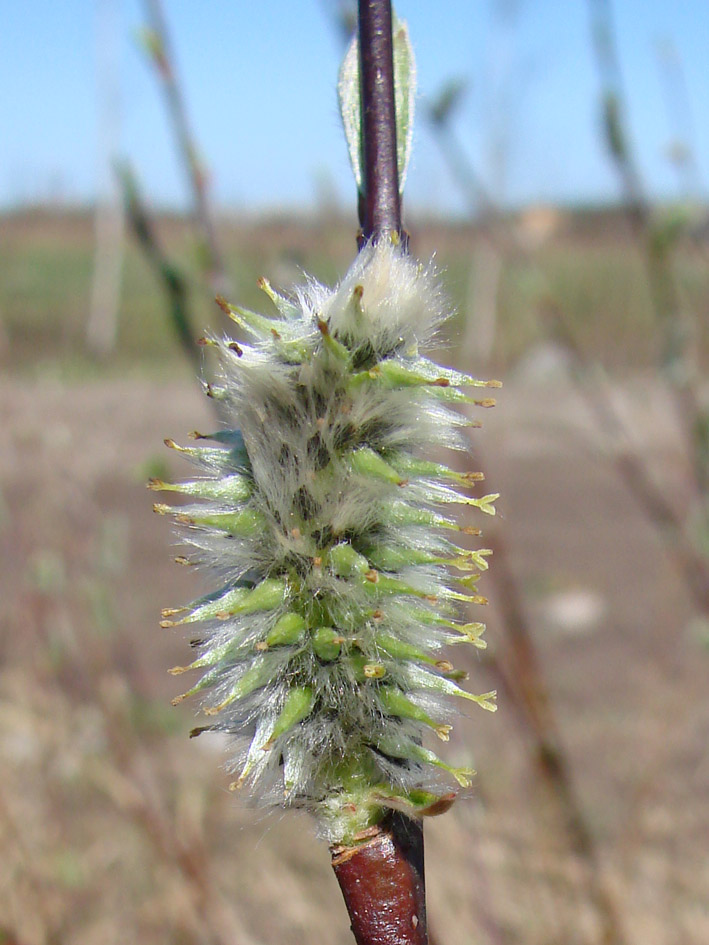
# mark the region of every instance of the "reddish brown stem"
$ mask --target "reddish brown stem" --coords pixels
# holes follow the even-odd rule
[[[340,885],[351,920],[351,926],[357,945],[428,945],[425,897],[423,834],[421,823],[395,812],[379,826],[370,830],[357,845],[332,847],[332,865]]]
[[[360,222],[363,238],[375,240],[388,232],[402,235],[400,198],[398,174],[391,1],[387,0],[359,0],[358,13],[362,125],[363,178],[360,199]]]

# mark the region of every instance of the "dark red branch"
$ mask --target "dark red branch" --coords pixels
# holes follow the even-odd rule
[[[372,829],[370,836],[353,847],[332,847],[332,864],[343,894],[351,920],[351,926],[357,945],[428,945],[426,914],[422,824],[395,812],[381,826]]]
[[[363,180],[359,211],[363,240],[376,239],[388,233],[395,233],[402,236],[401,207],[398,174],[393,56],[392,13],[390,0],[359,0],[358,11],[362,129]]]

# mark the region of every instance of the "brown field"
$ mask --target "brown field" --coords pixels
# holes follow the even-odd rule
[[[250,811],[227,788],[223,743],[211,736],[189,741],[193,711],[168,705],[180,686],[165,670],[186,660],[186,639],[157,627],[160,607],[188,601],[202,584],[172,562],[170,526],[152,513],[146,477],[185,472],[161,442],[209,423],[209,410],[169,334],[152,275],[134,250],[128,254],[117,352],[110,362],[96,365],[82,349],[92,258],[89,220],[36,214],[0,220],[0,419],[4,436],[0,459],[0,941],[14,945],[193,945],[348,945],[352,940],[325,846],[316,840],[307,816]],[[617,471],[623,448],[596,420],[559,349],[544,344],[539,270],[564,301],[565,316],[587,358],[610,368],[612,403],[633,434],[633,447],[680,515],[689,515],[692,500],[683,419],[655,367],[661,340],[652,323],[640,259],[622,231],[569,221],[535,253],[535,266],[506,259],[499,295],[499,321],[490,369],[505,380],[498,406],[472,436],[476,464],[503,498],[485,536],[502,547],[536,645],[581,810],[596,853],[595,867],[574,848],[553,793],[537,771],[529,728],[503,690],[497,715],[474,711],[456,727],[446,757],[475,763],[479,775],[470,794],[426,826],[430,922],[438,945],[601,945],[600,897],[616,914],[628,945],[704,945],[709,939],[709,624],[693,602],[671,546]],[[272,223],[253,229],[225,227],[232,276],[245,303],[256,305],[255,277],[262,271],[285,283],[297,265],[332,280],[354,249],[348,227]],[[415,248],[424,257],[437,245],[452,296],[464,307],[475,234],[439,226],[414,231]],[[688,309],[703,315],[700,343],[706,345],[709,280],[698,252],[688,250],[677,260]],[[493,563],[480,588],[489,597],[487,642],[499,661],[506,658],[501,579]],[[467,657],[472,687],[482,692],[497,683],[488,653]],[[192,273],[186,227],[177,220],[164,225],[165,241]],[[474,353],[457,345],[450,328],[450,359],[479,368]],[[197,287],[196,318],[220,322]]]

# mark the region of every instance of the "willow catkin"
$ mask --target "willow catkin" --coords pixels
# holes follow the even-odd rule
[[[433,363],[418,352],[448,312],[434,272],[411,259],[393,242],[365,246],[338,287],[331,290],[311,281],[288,299],[260,281],[276,310],[271,318],[222,303],[233,319],[255,339],[252,347],[212,337],[222,368],[222,383],[211,390],[234,426],[197,439],[214,441],[214,446],[176,447],[202,469],[202,477],[175,485],[153,480],[150,487],[185,494],[197,501],[173,508],[157,504],[156,511],[174,513],[192,550],[186,561],[211,567],[221,587],[183,609],[164,611],[163,625],[198,625],[198,658],[172,673],[201,669],[202,676],[182,697],[201,694],[208,728],[232,734],[234,783],[262,802],[302,806],[314,810],[329,842],[342,842],[378,820],[387,806],[417,814],[437,809],[441,771],[467,787],[471,771],[453,768],[424,745],[428,731],[447,741],[453,715],[451,695],[495,710],[494,693],[474,696],[459,685],[462,677],[441,653],[446,644],[465,642],[481,647],[483,624],[460,621],[459,607],[483,602],[475,580],[486,567],[487,549],[464,550],[454,540],[461,532],[478,533],[460,525],[456,506],[471,506],[493,515],[495,495],[471,496],[478,473],[460,472],[438,461],[439,452],[467,449],[461,429],[471,423],[457,406],[493,403],[471,397],[466,388],[495,386]]]

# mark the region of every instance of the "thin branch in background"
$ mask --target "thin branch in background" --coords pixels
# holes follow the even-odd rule
[[[626,212],[638,235],[643,237],[649,221],[649,208],[642,186],[641,178],[629,136],[625,99],[610,0],[590,0],[592,42],[602,87],[602,116],[603,130],[606,146],[621,180],[625,199]]]
[[[624,942],[621,922],[614,901],[605,886],[595,844],[573,786],[569,765],[551,708],[547,691],[503,543],[498,538],[494,543],[496,564],[493,575],[499,587],[495,598],[500,599],[509,650],[506,658],[492,663],[523,723],[534,734],[538,769],[551,790],[577,855],[589,866],[590,893],[603,927],[604,942]],[[559,317],[555,318],[554,335],[571,354],[576,370],[574,379],[602,429],[623,443],[623,449],[613,456],[618,472],[655,526],[670,542],[693,599],[704,614],[709,604],[709,573],[706,564],[688,541],[684,524],[653,479],[644,460],[632,445],[606,387],[592,391],[582,381],[581,375],[589,373],[589,364]],[[480,209],[479,227],[488,244],[512,249],[529,260],[529,254],[514,237],[481,182],[452,130],[450,116],[460,91],[455,85],[428,111],[431,127],[452,173],[474,212]],[[639,176],[627,159],[629,152],[621,118],[619,69],[615,60],[607,63],[610,86],[606,98],[606,135],[623,177],[629,214],[636,234],[645,233],[651,219],[643,199]],[[656,305],[668,306],[666,281],[651,270]],[[608,49],[608,32],[599,29],[598,38],[604,49]],[[553,305],[557,317],[560,307]]]
[[[461,101],[466,89],[466,84],[462,80],[453,79],[444,86],[436,99],[429,103],[424,112],[435,140],[454,180],[461,190],[469,206],[470,215],[485,224],[497,219],[499,215],[491,194],[470,159],[466,154],[453,128],[452,118]]]
[[[128,222],[135,238],[162,286],[167,299],[169,317],[176,336],[185,354],[196,369],[200,367],[197,348],[190,320],[187,282],[177,267],[170,261],[161,245],[153,222],[144,203],[134,174],[129,164],[124,163],[117,167],[117,175],[121,184]]]
[[[475,218],[484,238],[483,245],[474,249],[469,282],[470,309],[476,316],[467,320],[461,348],[466,352],[474,351],[481,364],[487,364],[493,351],[497,324],[498,296],[503,267],[503,247],[505,239],[498,222],[501,216],[491,195],[464,150],[453,129],[452,117],[461,100],[466,88],[465,83],[459,80],[452,80],[444,86],[436,100],[429,104],[425,112],[430,129],[453,178],[465,196],[471,219]]]
[[[192,213],[195,224],[201,233],[201,257],[211,290],[216,294],[229,294],[231,290],[217,236],[211,209],[208,188],[208,173],[200,157],[188,119],[186,107],[179,83],[161,0],[145,0],[146,13],[150,25],[144,34],[145,44],[161,80],[168,111],[175,133],[179,152],[191,190],[193,206]]]
[[[589,0],[593,45],[600,79],[606,144],[621,181],[626,211],[643,255],[652,305],[664,339],[662,367],[675,399],[678,421],[684,427],[692,455],[692,472],[698,501],[705,507],[709,498],[709,404],[700,392],[696,356],[691,343],[696,331],[687,324],[688,315],[682,299],[672,259],[673,240],[653,227],[651,207],[643,190],[641,176],[631,144],[610,0]]]
[[[102,0],[97,9],[97,57],[99,113],[99,157],[101,164],[102,191],[97,200],[94,218],[95,236],[94,264],[89,317],[86,328],[86,341],[89,348],[100,357],[105,357],[114,350],[117,336],[124,249],[124,209],[117,183],[111,171],[111,164],[117,152],[120,136],[118,39],[119,33],[116,0]]]
[[[694,547],[688,536],[685,521],[656,483],[651,470],[635,444],[614,402],[601,366],[592,362],[579,346],[564,317],[562,301],[525,245],[519,240],[500,210],[486,191],[451,127],[451,114],[460,94],[460,83],[453,82],[448,85],[428,111],[431,130],[462,194],[469,204],[472,218],[480,205],[480,196],[484,201],[484,210],[477,218],[477,226],[493,258],[502,259],[512,254],[532,266],[544,282],[543,326],[570,357],[572,366],[571,378],[602,432],[613,441],[614,447],[609,454],[618,474],[671,553],[698,611],[709,617],[709,566],[704,555]],[[593,377],[590,385],[585,379]]]
[[[654,252],[651,237],[651,208],[644,191],[640,172],[630,138],[626,99],[623,86],[610,0],[589,0],[590,7],[592,43],[600,80],[602,130],[605,144],[620,180],[626,214],[643,255],[652,305],[657,319],[663,326],[665,337],[664,368],[669,375],[676,375],[684,369],[680,363],[685,354],[679,331],[679,301],[666,253]]]
[[[605,884],[594,838],[573,785],[571,767],[554,714],[549,689],[544,677],[514,575],[511,569],[506,545],[499,533],[492,542],[496,567],[491,571],[498,588],[494,599],[499,600],[507,649],[503,657],[489,656],[490,666],[509,698],[523,727],[531,734],[534,746],[534,764],[556,806],[574,852],[585,865],[589,879],[589,893],[602,926],[602,941],[607,945],[623,945],[625,937],[615,903]],[[487,244],[501,258],[504,249],[528,257],[527,253],[505,222],[501,212],[482,184],[453,131],[450,119],[463,87],[453,83],[428,111],[431,128],[454,177],[471,208],[471,215],[480,206],[479,228]]]
[[[97,203],[94,222],[95,237],[94,260],[89,318],[86,329],[86,341],[90,350],[99,357],[106,357],[115,349],[118,330],[120,299],[123,265],[123,249],[125,222],[123,205],[118,191],[100,199]]]

